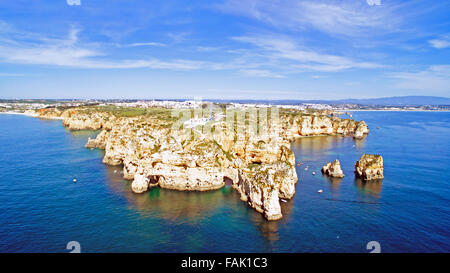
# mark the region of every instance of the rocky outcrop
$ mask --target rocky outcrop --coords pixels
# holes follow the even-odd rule
[[[354,133],[354,138],[356,139],[360,139],[364,137],[364,135],[368,134],[369,132],[368,126],[367,125],[364,121],[360,121],[357,125],[356,129]]]
[[[110,117],[104,113],[98,113],[84,114],[81,113],[77,114],[73,114],[63,120],[63,125],[67,127],[71,130],[98,130],[102,128],[104,124],[108,121]]]
[[[293,140],[298,137],[311,136],[330,136],[334,135],[353,136],[356,138],[362,138],[364,135],[370,133],[367,124],[363,121],[357,121],[350,119],[344,119],[334,116],[329,116],[321,114],[308,114],[300,113],[294,116],[283,114],[280,116],[283,123],[284,135],[286,139]]]
[[[105,149],[106,147],[106,138],[107,140],[108,131],[106,130],[102,130],[97,136],[95,139],[88,138],[88,141],[85,146],[87,148],[94,148]]]
[[[384,178],[383,171],[383,159],[381,155],[365,154],[360,158],[360,160],[355,162],[355,172],[358,177],[359,177],[363,180],[373,180],[382,179]]]
[[[245,116],[244,122],[236,122],[232,119],[222,122],[211,121],[195,128],[173,127],[175,120],[168,109],[144,110],[153,111],[151,115],[128,116],[134,110],[127,110],[126,115],[120,115],[120,111],[113,109],[109,112],[86,108],[76,109],[60,111],[56,114],[64,119],[63,124],[72,130],[102,130],[95,139],[89,139],[85,147],[105,149],[103,163],[110,165],[123,165],[123,175],[125,179],[132,180],[131,188],[134,193],[142,193],[156,186],[163,188],[178,190],[203,191],[219,189],[225,185],[225,181],[231,181],[233,188],[239,192],[242,200],[270,220],[276,220],[282,217],[280,198],[289,199],[294,196],[297,179],[294,154],[290,148],[290,142],[296,137],[322,135],[356,135],[357,130],[367,134],[367,125],[363,122],[358,122],[349,119],[345,120],[318,113],[305,113],[293,110],[280,114],[280,118],[260,123],[260,118],[251,115]],[[52,115],[57,110],[48,110],[42,115]],[[256,131],[250,128],[252,124],[258,124]],[[337,174],[338,167],[334,166],[335,170],[332,174]],[[236,115],[243,114],[236,111]]]
[[[169,128],[159,126],[140,118],[116,119],[116,123],[110,131],[104,130],[94,139],[88,140],[88,147],[105,148],[104,164],[119,165],[123,164],[124,168],[123,172],[124,178],[132,180],[132,190],[137,193],[141,193],[155,186],[169,189],[180,190],[202,191],[219,189],[224,186],[227,179],[232,181],[234,188],[240,192],[242,197],[249,205],[265,215],[270,220],[279,219],[282,215],[279,203],[279,198],[289,199],[293,197],[297,180],[295,168],[295,157],[290,148],[289,141],[282,139],[280,135],[274,135],[273,131],[267,130],[262,134],[256,134],[246,130],[231,131],[223,124],[219,123],[213,126],[214,134],[196,135],[198,131],[173,131]]]
[[[36,110],[36,113],[37,117],[45,119],[59,119],[63,118],[62,115],[63,111],[60,110],[56,108],[44,108],[42,109]]]
[[[344,177],[344,174],[341,168],[341,166],[339,160],[336,159],[336,160],[331,163],[330,162],[326,164],[326,165],[322,167],[322,173],[332,177],[340,178]]]
[[[286,163],[279,162],[271,165],[259,165],[249,169],[243,169],[239,171],[239,180],[234,185],[235,189],[237,189],[241,196],[241,200],[248,203],[248,205],[256,209],[258,212],[263,213],[268,220],[276,220],[281,219],[282,215],[279,198],[291,199],[295,192],[295,184],[297,181],[295,171],[296,170]]]
[[[136,174],[135,176],[134,174],[134,179],[131,186],[134,193],[142,193],[148,190],[149,186],[150,179],[146,176],[142,174]]]

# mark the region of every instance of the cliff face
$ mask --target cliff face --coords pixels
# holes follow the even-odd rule
[[[53,108],[43,108],[45,109],[40,109],[36,111],[37,116],[41,118],[48,119],[58,119],[62,118],[63,111]]]
[[[64,119],[63,124],[73,130],[102,130],[95,139],[89,139],[85,147],[105,149],[103,163],[111,165],[123,165],[123,174],[125,179],[133,180],[131,188],[135,193],[142,193],[155,186],[170,189],[200,191],[219,189],[225,185],[225,181],[231,181],[233,187],[241,194],[241,200],[247,202],[249,206],[261,213],[269,220],[276,220],[282,217],[279,198],[289,199],[294,196],[297,179],[294,154],[290,148],[290,143],[295,137],[319,135],[354,135],[358,128],[363,134],[368,132],[366,123],[340,119],[323,115],[307,115],[296,112],[288,115],[283,113],[276,119],[262,123],[260,117],[246,116],[242,122],[236,122],[234,118],[224,121],[209,121],[204,125],[188,128],[174,126],[176,121],[161,112],[148,116],[122,117],[106,112],[100,112],[71,109],[59,113]]]
[[[350,119],[342,119],[338,117],[330,117],[326,115],[303,114],[295,116],[282,116],[283,126],[286,130],[285,137],[291,140],[298,137],[307,136],[330,135],[334,135],[353,136],[356,138],[362,138],[364,135],[369,133],[369,129],[364,121],[357,122],[357,121]]]
[[[80,113],[73,111],[62,112],[67,116],[64,118],[63,125],[67,127],[72,130],[98,130],[104,128],[112,128],[113,124],[114,117],[109,115],[105,113],[94,113],[90,114],[84,113]]]

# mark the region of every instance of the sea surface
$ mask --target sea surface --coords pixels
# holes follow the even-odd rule
[[[87,131],[71,132],[62,126],[61,121],[40,119],[17,115],[0,115],[0,252],[70,252],[65,247],[70,240],[80,242],[82,252],[367,252],[367,242],[378,241],[382,252],[450,252],[450,112],[364,112],[353,112],[353,118],[366,121],[370,129],[369,137],[355,142],[351,137],[313,137],[300,139],[292,144],[297,160],[306,163],[296,168],[299,178],[294,199],[282,204],[283,219],[270,223],[239,199],[238,193],[229,188],[208,192],[181,192],[156,188],[144,194],[131,193],[130,183],[121,177],[121,168],[105,166],[102,162],[103,151],[83,148],[89,136],[94,137],[96,133]],[[363,182],[353,177],[354,164],[364,152],[380,154],[384,157],[385,179],[381,182]],[[346,175],[342,180],[329,180],[320,173],[321,166],[338,157]]]

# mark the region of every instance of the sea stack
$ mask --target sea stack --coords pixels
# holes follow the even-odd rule
[[[365,154],[360,158],[360,160],[355,162],[355,172],[357,176],[363,180],[373,180],[382,179],[384,178],[383,173],[383,159],[381,155]]]
[[[367,125],[364,121],[360,121],[358,124],[356,129],[354,133],[354,138],[356,139],[360,139],[364,137],[364,135],[369,133],[369,130]]]
[[[323,166],[322,169],[322,173],[323,173],[329,176],[334,177],[340,178],[344,177],[343,170],[342,172],[341,166],[339,160],[336,159],[336,160],[331,163],[330,162]]]

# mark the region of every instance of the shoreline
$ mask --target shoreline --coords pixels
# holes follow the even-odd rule
[[[21,115],[33,117],[38,117],[38,115],[36,114],[27,113],[17,112],[5,111],[7,112],[0,112],[0,114],[6,114],[17,115]]]
[[[28,113],[14,112],[8,111],[6,112],[0,112],[0,114],[18,115],[26,116],[31,117],[45,119],[58,120],[62,120],[65,118],[59,117],[51,117],[45,118],[41,117],[36,113]]]
[[[397,110],[379,109],[372,109],[368,110],[364,109],[338,109],[340,110],[332,109],[335,111],[344,111],[353,112],[357,112],[361,111],[361,112],[365,111],[369,112],[371,111],[390,112],[450,112],[450,110],[403,110],[395,109]]]

